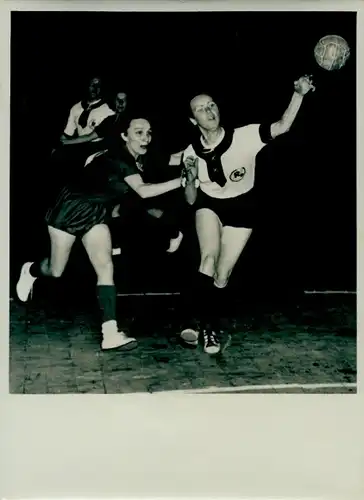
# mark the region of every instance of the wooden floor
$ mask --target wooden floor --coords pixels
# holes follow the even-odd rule
[[[139,348],[127,353],[101,352],[98,326],[92,308],[87,309],[73,300],[67,307],[58,301],[56,310],[49,296],[40,298],[27,308],[13,300],[10,303],[10,392],[18,394],[105,393],[109,394],[143,392],[189,391],[243,393],[254,391],[264,393],[356,393],[356,295],[305,295],[292,302],[248,303],[237,299],[223,319],[222,353],[215,357],[208,356],[200,346],[194,350],[184,348],[179,342],[178,297],[168,296],[125,297],[119,299],[119,313],[128,329],[139,340]]]

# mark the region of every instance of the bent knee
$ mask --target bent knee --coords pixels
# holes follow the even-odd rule
[[[231,271],[227,273],[216,272],[214,276],[214,284],[216,287],[221,289],[226,287],[228,284],[231,273]]]
[[[225,288],[227,285],[233,270],[232,268],[224,269],[218,267],[214,276],[214,283],[216,287],[221,288]]]
[[[200,269],[198,270],[203,273],[209,276],[213,276],[215,274],[215,270],[217,265],[218,257],[217,255],[211,252],[207,253],[203,253],[201,257]]]
[[[93,266],[97,274],[106,274],[112,272],[113,272],[113,263],[111,255],[107,257],[103,256],[99,258],[95,257],[92,261]]]
[[[61,278],[63,274],[64,270],[62,269],[63,270],[51,268],[50,267],[49,272],[50,276],[54,278]]]

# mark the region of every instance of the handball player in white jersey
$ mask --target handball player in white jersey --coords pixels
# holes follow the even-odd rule
[[[209,95],[197,95],[190,102],[190,121],[201,131],[183,153],[183,161],[185,168],[185,195],[189,204],[194,205],[196,212],[196,227],[200,249],[200,264],[196,282],[192,287],[193,291],[188,294],[188,308],[198,317],[200,324],[199,330],[188,328],[181,332],[181,337],[189,346],[197,346],[200,331],[203,335],[204,351],[210,354],[216,354],[220,351],[219,332],[219,306],[220,302],[219,291],[227,286],[229,278],[238,260],[252,233],[256,218],[255,179],[255,163],[258,152],[269,142],[278,136],[287,132],[295,119],[305,95],[314,87],[310,76],[303,76],[294,83],[294,92],[288,107],[280,119],[274,123],[253,124],[234,129],[223,128],[220,123],[220,114],[218,106]]]

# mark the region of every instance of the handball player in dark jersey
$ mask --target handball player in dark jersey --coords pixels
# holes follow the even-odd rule
[[[96,157],[66,186],[62,189],[55,204],[47,211],[46,218],[51,246],[50,254],[47,258],[34,262],[27,262],[22,267],[16,289],[19,300],[26,302],[31,294],[35,280],[50,277],[57,278],[61,276],[67,264],[71,250],[76,238],[80,238],[85,248],[97,276],[97,296],[102,315],[102,349],[125,348],[129,349],[136,346],[136,340],[119,331],[116,313],[116,289],[114,284],[111,235],[108,225],[115,205],[120,204],[121,210],[128,205],[128,199],[136,196],[145,199],[160,195],[179,188],[181,184],[181,177],[166,182],[151,184],[144,182],[140,174],[143,167],[143,160],[151,140],[151,127],[149,121],[139,115],[125,120],[119,142],[112,148]]]

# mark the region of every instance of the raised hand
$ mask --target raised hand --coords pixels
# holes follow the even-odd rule
[[[310,90],[315,91],[315,87],[312,80],[312,75],[304,75],[294,82],[294,88],[297,93],[303,96],[307,94]]]

